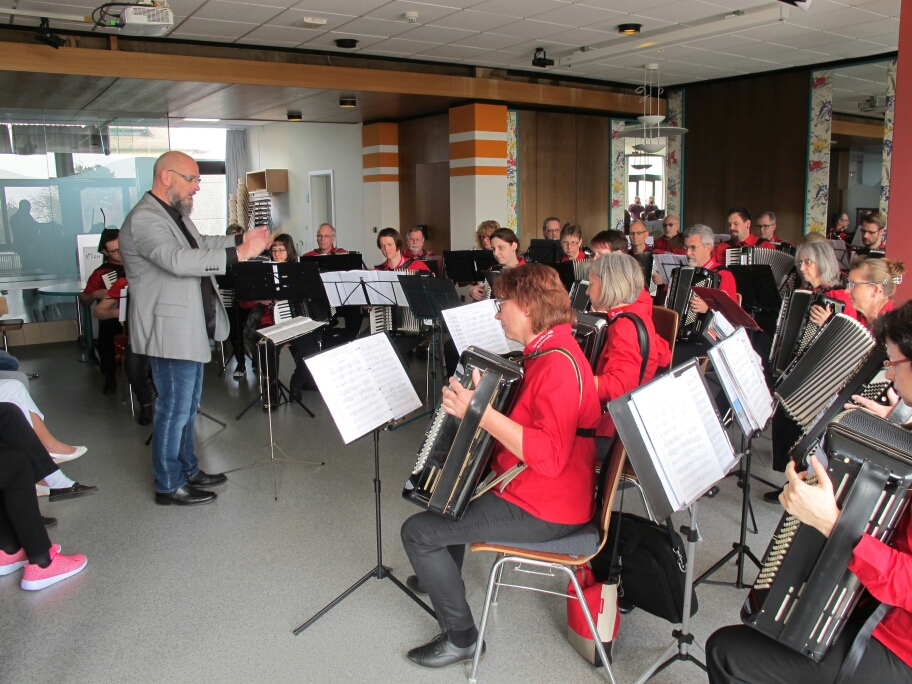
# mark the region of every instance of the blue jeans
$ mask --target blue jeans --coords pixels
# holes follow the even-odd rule
[[[18,359],[0,348],[0,371],[18,371],[19,367],[19,363]]]
[[[203,364],[198,362],[149,356],[153,377],[158,394],[153,432],[153,469],[156,491],[160,493],[170,493],[185,485],[188,479],[199,473],[199,463],[194,451],[194,434],[195,418],[201,395],[203,375]]]

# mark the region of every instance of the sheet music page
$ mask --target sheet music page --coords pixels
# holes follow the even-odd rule
[[[722,471],[726,473],[737,463],[736,455],[733,447],[716,414],[696,366],[693,366],[678,376],[678,380],[685,382],[696,409],[712,443]]]
[[[712,321],[712,325],[716,327],[722,333],[721,337],[726,338],[732,335],[736,330],[723,314],[713,315]]]
[[[675,489],[671,486],[668,475],[665,471],[663,460],[659,458],[656,448],[652,441],[634,402],[629,400],[628,407],[645,445],[657,475],[662,485],[668,499],[673,509],[677,510],[683,506],[685,502],[679,500]]]
[[[666,285],[670,283],[672,278],[672,271],[679,266],[687,266],[687,261],[686,256],[666,253],[664,254],[654,254],[654,268],[661,274],[663,281]]]
[[[739,395],[745,403],[752,420],[756,425],[756,430],[765,426],[772,414],[773,401],[765,380],[760,360],[750,343],[748,336],[744,328],[739,328],[735,333],[717,346],[724,357]]]
[[[379,333],[362,339],[357,342],[367,361],[370,371],[383,393],[395,419],[399,419],[414,410],[421,407],[422,403],[416,392],[412,383],[389,339],[385,334]]]
[[[692,502],[724,476],[712,442],[691,399],[686,380],[679,380],[670,373],[631,393],[631,397],[655,446],[659,458],[679,501]]]
[[[331,306],[356,305],[367,305],[361,282],[361,273],[373,273],[369,271],[333,271],[320,274]]]
[[[470,346],[475,346],[497,354],[504,354],[510,352],[511,348],[499,321],[494,318],[497,312],[495,300],[483,300],[472,304],[444,310],[442,312],[448,329],[459,354]]]
[[[295,338],[300,337],[314,331],[327,324],[326,322],[314,321],[308,317],[297,317],[268,327],[257,330],[258,334],[268,339],[276,344]]]
[[[368,284],[368,289],[369,295],[373,304],[382,305],[391,305],[408,306],[408,301],[403,291],[398,277],[403,272],[389,271],[373,271],[370,278],[374,284]],[[375,294],[380,298],[375,300]],[[365,282],[368,282],[368,278],[365,278]]]

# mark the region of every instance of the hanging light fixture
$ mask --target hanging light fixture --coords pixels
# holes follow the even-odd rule
[[[619,133],[619,137],[640,139],[643,141],[632,146],[639,153],[629,156],[633,158],[639,156],[655,155],[662,151],[666,146],[665,138],[685,134],[687,129],[675,126],[661,126],[666,116],[659,113],[661,94],[665,91],[660,87],[659,76],[659,66],[655,63],[645,64],[644,71],[644,84],[635,91],[640,94],[643,105],[643,114],[638,117],[639,125],[631,127]],[[648,168],[645,157],[640,165],[631,165],[636,169]]]

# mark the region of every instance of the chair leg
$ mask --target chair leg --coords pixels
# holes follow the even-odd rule
[[[573,585],[585,618],[596,647],[597,651],[609,680],[613,684],[617,684],[609,663],[609,661],[587,603],[584,598],[583,591],[574,572],[565,566],[553,563],[552,568],[559,569],[569,576],[570,580]]]
[[[490,573],[483,611],[473,660],[472,669],[469,678],[470,684],[477,684],[476,674],[481,654],[481,648],[487,623],[488,616],[495,584],[502,571],[503,564],[507,561],[508,557],[504,556],[495,562]]]
[[[501,581],[504,569],[504,565],[501,565],[498,570],[495,582],[495,587],[493,596],[491,604],[496,606],[498,599]],[[501,558],[505,558],[505,554],[501,554]]]

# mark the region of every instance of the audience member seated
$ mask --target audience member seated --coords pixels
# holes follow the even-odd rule
[[[629,230],[629,234],[630,243],[629,254],[633,255],[645,253],[651,251],[651,247],[648,246],[647,239],[649,232],[646,225],[642,221],[636,220],[631,222]]]
[[[0,349],[0,371],[19,371],[19,362],[17,358],[4,350]]]
[[[731,208],[727,213],[727,226],[732,239],[728,242],[720,242],[713,251],[713,259],[719,264],[724,266],[726,262],[725,253],[729,249],[747,246],[757,246],[772,249],[776,247],[764,238],[759,238],[751,232],[751,218],[747,209],[742,207]]]
[[[902,282],[904,267],[902,262],[886,259],[877,259],[859,255],[852,260],[846,288],[849,294],[851,303],[856,312],[857,320],[871,329],[879,316],[894,309],[892,299],[898,284]]]
[[[652,299],[643,287],[643,272],[638,262],[627,254],[614,252],[602,256],[592,262],[589,274],[589,293],[593,310],[607,313],[609,322],[606,340],[595,373],[596,388],[603,411],[597,430],[598,438],[610,438],[614,436],[614,424],[606,408],[608,402],[653,379],[657,369],[671,364],[670,350],[666,341],[656,335],[652,317]],[[640,320],[647,335],[648,343],[646,351],[647,363],[643,374],[643,359],[636,322],[632,318]],[[608,439],[599,448],[601,456],[607,451]]]
[[[628,243],[627,238],[623,232],[618,230],[608,230],[597,233],[592,239],[591,246],[596,258],[608,253],[615,252],[627,253],[628,249]]]
[[[234,379],[240,381],[246,377],[246,356],[243,338],[243,326],[240,317],[240,310],[235,300],[233,306],[226,306],[226,310],[229,320],[229,334],[228,339],[232,346],[232,353],[236,362],[236,366],[233,375]],[[226,235],[236,235],[245,233],[245,229],[238,224],[234,223],[229,225],[226,231]]]
[[[685,231],[684,242],[688,265],[699,267],[716,272],[720,275],[719,289],[725,292],[737,303],[737,296],[736,283],[733,275],[713,258],[714,235],[712,229],[702,224],[696,224]],[[691,309],[697,313],[704,313],[709,310],[706,302],[693,295]]]
[[[420,226],[414,226],[408,232],[406,237],[407,243],[407,249],[402,253],[406,257],[419,259],[428,256],[436,256],[434,252],[423,249],[426,239],[424,231]]]
[[[881,214],[874,212],[864,216],[861,225],[858,229],[861,234],[861,250],[886,250],[886,245],[884,239],[886,224],[886,220]]]
[[[133,391],[136,393],[140,406],[138,421],[139,425],[148,425],[152,423],[153,415],[153,389],[149,381],[151,370],[151,366],[147,356],[133,353],[129,343],[129,332],[127,329],[127,348],[123,360],[123,368]],[[93,309],[93,316],[101,322],[118,319],[120,312],[119,305],[122,291],[127,285],[126,277],[121,277],[112,285],[107,296]]]
[[[100,237],[98,251],[104,258],[102,265],[95,269],[89,277],[84,290],[79,296],[80,305],[87,306],[99,302],[107,296],[108,288],[104,282],[104,276],[113,273],[118,278],[124,276],[124,269],[118,242],[119,229],[104,229]],[[115,336],[122,333],[122,326],[115,316],[113,319],[99,319],[98,345],[101,371],[105,378],[103,393],[108,396],[116,392]]]
[[[680,230],[680,223],[677,217],[669,215],[665,217],[662,224],[663,232],[663,236],[657,239],[654,244],[653,249],[654,253],[659,254],[668,253],[680,255],[685,255],[683,234]]]
[[[330,224],[324,223],[320,225],[316,234],[317,248],[301,255],[307,257],[314,256],[338,254],[346,254],[346,250],[335,246],[336,234],[336,229]]]
[[[632,204],[628,206],[627,210],[629,214],[631,222],[641,220],[641,216],[644,210],[644,208],[641,202],[640,197],[636,196]]]
[[[255,331],[275,324],[274,306],[275,300],[242,300],[237,303],[242,309],[249,310],[245,330],[246,337],[251,348],[258,350],[260,374],[269,373],[268,397],[264,399],[263,411],[273,410],[279,402],[278,383],[279,362],[281,350],[284,346],[288,346],[295,363],[295,370],[291,377],[289,388],[290,398],[294,401],[301,401],[303,390],[317,388],[303,359],[318,352],[320,348],[320,332],[314,332],[284,344],[277,348],[268,340],[265,345],[258,344],[261,338]],[[272,261],[279,263],[297,261],[297,255],[292,237],[287,234],[280,234],[274,238],[270,251]]]
[[[844,303],[845,307],[843,313],[857,319],[858,315],[852,304],[850,296],[843,284],[839,267],[832,246],[828,241],[809,241],[797,248],[795,258],[796,266],[803,281],[802,288],[810,290],[815,293],[820,293]],[[809,320],[816,325],[822,325],[833,314],[833,308],[814,305],[811,309]]]
[[[777,234],[777,221],[776,214],[771,211],[765,211],[758,216],[756,226],[757,230],[756,235],[758,239],[762,239],[778,245],[779,244],[791,247],[791,243],[781,238]]]
[[[561,262],[579,261],[586,260],[587,256],[582,246],[582,230],[578,223],[567,223],[562,227],[560,235],[560,241],[563,254],[561,258]]]
[[[45,520],[41,514],[35,492],[33,464],[36,458],[50,458],[21,412],[14,404],[0,402],[0,576],[10,575],[21,568],[25,568],[20,585],[24,590],[39,590],[75,575],[87,565],[86,556],[79,554],[68,556],[60,554],[60,544],[51,544],[45,526]]]
[[[560,219],[556,217],[549,217],[544,220],[542,228],[543,239],[552,240],[559,240],[560,238],[562,225]]]

